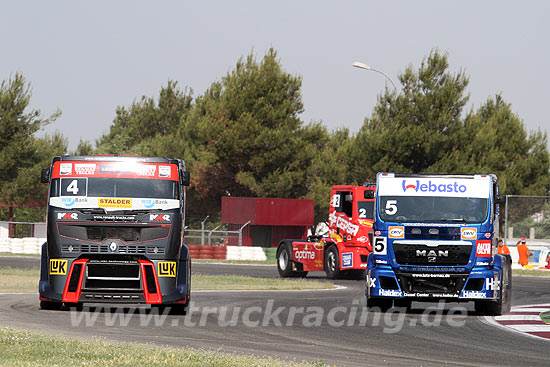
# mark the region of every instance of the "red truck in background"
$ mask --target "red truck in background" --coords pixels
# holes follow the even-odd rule
[[[277,251],[277,263],[278,271],[281,277],[305,277],[309,271],[325,271],[329,280],[342,277],[363,278],[367,267],[367,258],[372,249],[372,232],[374,208],[375,184],[367,183],[363,186],[341,185],[333,186],[331,190],[328,225],[329,230],[327,235],[309,235],[306,240],[302,239],[297,240],[287,239],[280,242]]]

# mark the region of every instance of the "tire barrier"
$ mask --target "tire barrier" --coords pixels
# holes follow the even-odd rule
[[[44,242],[46,242],[46,238],[28,237],[23,238],[5,238],[0,240],[0,253],[28,254],[41,254],[41,247]]]

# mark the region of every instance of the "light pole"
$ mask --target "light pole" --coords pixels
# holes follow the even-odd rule
[[[356,61],[351,64],[355,67],[366,70],[371,70],[377,72],[381,74],[390,81],[393,87],[397,90],[396,86],[392,79],[384,72],[380,70],[374,68],[361,62]]]

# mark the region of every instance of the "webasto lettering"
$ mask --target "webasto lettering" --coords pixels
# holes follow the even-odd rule
[[[406,191],[409,189],[412,189],[416,192],[439,192],[446,193],[444,192],[453,193],[464,193],[468,190],[466,186],[457,182],[445,184],[442,183],[440,184],[433,183],[431,180],[426,183],[421,183],[417,179],[415,185],[407,184],[406,180],[403,180],[403,190]]]

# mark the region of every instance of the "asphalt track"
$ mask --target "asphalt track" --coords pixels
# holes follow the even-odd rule
[[[192,292],[193,306],[201,309],[185,316],[159,316],[151,313],[147,307],[105,308],[99,307],[85,308],[83,312],[39,310],[37,294],[18,294],[0,295],[0,325],[47,332],[80,338],[97,336],[116,341],[151,343],[178,347],[187,346],[300,360],[324,360],[337,366],[442,366],[544,366],[550,363],[550,345],[548,341],[532,338],[491,326],[482,322],[469,303],[459,304],[468,311],[463,316],[447,311],[457,304],[448,304],[438,317],[436,304],[413,303],[413,309],[406,314],[368,312],[365,325],[359,325],[364,302],[362,281],[340,280],[334,283],[346,288],[326,291],[206,292]],[[547,303],[550,299],[550,278],[513,277],[513,305]],[[222,265],[193,263],[193,272],[207,274],[242,274],[264,277],[278,277],[275,266]],[[25,267],[38,267],[38,258],[6,257],[0,259],[0,266]],[[308,326],[304,314],[311,315],[315,306],[324,316],[320,325]],[[239,306],[241,312],[235,326],[219,326],[219,320],[228,321]],[[262,325],[270,303],[274,311],[282,307],[276,318],[281,325],[268,317],[266,327]],[[292,307],[298,307],[294,322],[289,322],[289,315],[293,313]],[[97,317],[86,325],[85,317]],[[227,310],[225,317],[221,316],[223,305]],[[349,316],[354,308],[357,314],[355,318]],[[336,309],[330,322],[327,315]],[[249,309],[248,318],[243,314]],[[322,273],[313,276],[322,278]],[[260,326],[252,325],[257,320]],[[285,326],[288,321],[292,326]]]

